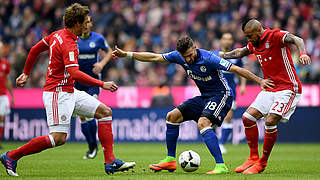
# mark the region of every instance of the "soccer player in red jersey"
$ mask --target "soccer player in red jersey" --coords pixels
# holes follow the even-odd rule
[[[11,81],[9,77],[10,70],[10,66],[8,62],[4,57],[3,59],[3,53],[4,45],[0,40],[0,149],[2,149],[1,144],[2,137],[4,130],[4,123],[5,115],[6,115],[10,113],[10,107],[8,98],[6,94],[7,88],[9,92],[11,97],[11,106],[14,106],[14,99],[13,94],[12,85]]]
[[[226,59],[235,58],[241,58],[253,53],[257,58],[261,66],[263,73],[265,79],[271,79],[275,84],[274,88],[267,88],[259,93],[255,100],[242,116],[246,136],[250,150],[250,158],[243,164],[235,169],[236,172],[246,174],[254,174],[262,172],[265,170],[269,156],[277,138],[277,124],[281,121],[288,121],[291,115],[294,113],[296,106],[300,99],[302,91],[301,83],[296,73],[291,55],[289,45],[294,44],[298,47],[300,54],[299,60],[301,64],[307,65],[311,64],[310,57],[307,55],[303,39],[284,31],[277,29],[272,30],[268,28],[264,29],[259,21],[252,19],[243,24],[242,29],[249,42],[246,47],[236,49],[230,52],[220,52],[219,56]],[[256,121],[265,116],[265,132],[263,150],[262,158],[259,158],[258,149],[258,130]]]
[[[112,112],[110,108],[85,92],[74,89],[74,80],[90,85],[97,86],[112,92],[116,91],[118,87],[114,82],[104,82],[93,78],[79,70],[78,59],[79,52],[76,42],[78,40],[77,36],[81,35],[89,22],[89,8],[76,3],[67,8],[63,19],[65,28],[57,31],[44,38],[34,46],[31,49],[27,58],[24,71],[16,80],[18,86],[23,87],[29,77],[32,68],[40,53],[49,49],[49,62],[46,81],[44,88],[43,97],[50,134],[48,135],[34,138],[24,145],[14,150],[4,153],[1,157],[1,161],[5,168],[7,173],[11,176],[19,176],[16,172],[17,162],[21,157],[40,152],[49,148],[62,145],[66,142],[67,134],[69,130],[70,120],[73,113],[87,117],[95,117],[98,122],[98,136],[103,148],[105,163],[105,170],[107,174],[115,172],[126,170],[133,167],[136,163],[132,162],[128,163],[115,158],[113,154],[112,114]]]

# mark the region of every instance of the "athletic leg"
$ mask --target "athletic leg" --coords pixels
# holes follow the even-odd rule
[[[242,118],[245,129],[245,132],[247,141],[250,151],[250,157],[241,165],[236,168],[235,171],[239,173],[244,171],[253,165],[259,159],[258,146],[258,129],[256,121],[264,116],[256,109],[252,107],[249,107],[243,115]]]
[[[149,168],[157,172],[157,171],[164,170],[174,171],[177,167],[176,158],[176,149],[177,141],[179,134],[179,128],[180,124],[183,120],[182,114],[178,108],[173,109],[175,110],[170,111],[167,115],[167,119],[166,124],[167,128],[166,133],[167,155],[167,157],[159,163],[157,164],[153,164],[149,165]]]

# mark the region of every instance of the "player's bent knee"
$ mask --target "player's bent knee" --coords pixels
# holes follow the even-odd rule
[[[66,133],[56,132],[52,133],[51,134],[55,142],[55,146],[59,146],[65,144],[67,135]]]
[[[198,126],[199,130],[201,130],[207,127],[210,127],[211,126],[211,122],[208,118],[202,117],[198,120]]]
[[[278,122],[283,118],[279,115],[275,114],[268,114],[268,116],[266,118],[265,125],[268,126],[274,126],[278,124]]]
[[[168,112],[166,117],[168,122],[175,123],[180,123],[182,120],[182,116],[179,110],[175,109],[173,110],[169,112]]]
[[[106,117],[110,117],[112,116],[112,112],[111,108],[103,104],[100,104],[97,109],[94,117],[98,119],[100,119]]]

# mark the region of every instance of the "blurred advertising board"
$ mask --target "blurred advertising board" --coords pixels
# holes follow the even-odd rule
[[[170,111],[173,108],[113,108],[113,126],[114,138],[116,142],[165,142],[166,122],[166,113]],[[41,108],[17,108],[12,110],[10,115],[6,116],[5,123],[4,140],[11,141],[28,141],[34,137],[48,134],[48,128],[46,122],[45,110]],[[278,131],[278,141],[283,142],[320,142],[320,130],[319,132],[320,123],[319,119],[320,115],[320,107],[298,107],[296,111],[288,123],[284,124],[280,123]],[[180,125],[180,132],[179,141],[186,142],[202,142],[202,139],[197,128],[197,124],[193,121],[188,121]],[[245,141],[244,127],[243,127],[241,119],[242,114],[245,110],[245,108],[238,108],[235,113],[233,124],[234,124],[233,135],[230,140],[235,144]],[[81,128],[79,119],[73,119],[71,122],[70,132],[68,136],[68,141],[84,141],[84,137],[81,132]],[[264,131],[264,120],[258,120],[259,135],[259,139],[263,141]],[[215,129],[219,138],[222,129],[219,128]]]

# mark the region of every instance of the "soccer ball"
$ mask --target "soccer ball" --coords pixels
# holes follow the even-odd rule
[[[191,172],[195,171],[199,168],[200,164],[200,158],[199,154],[194,151],[190,150],[186,151],[184,151],[184,152],[180,154],[179,159],[179,163],[182,169],[187,172]]]

